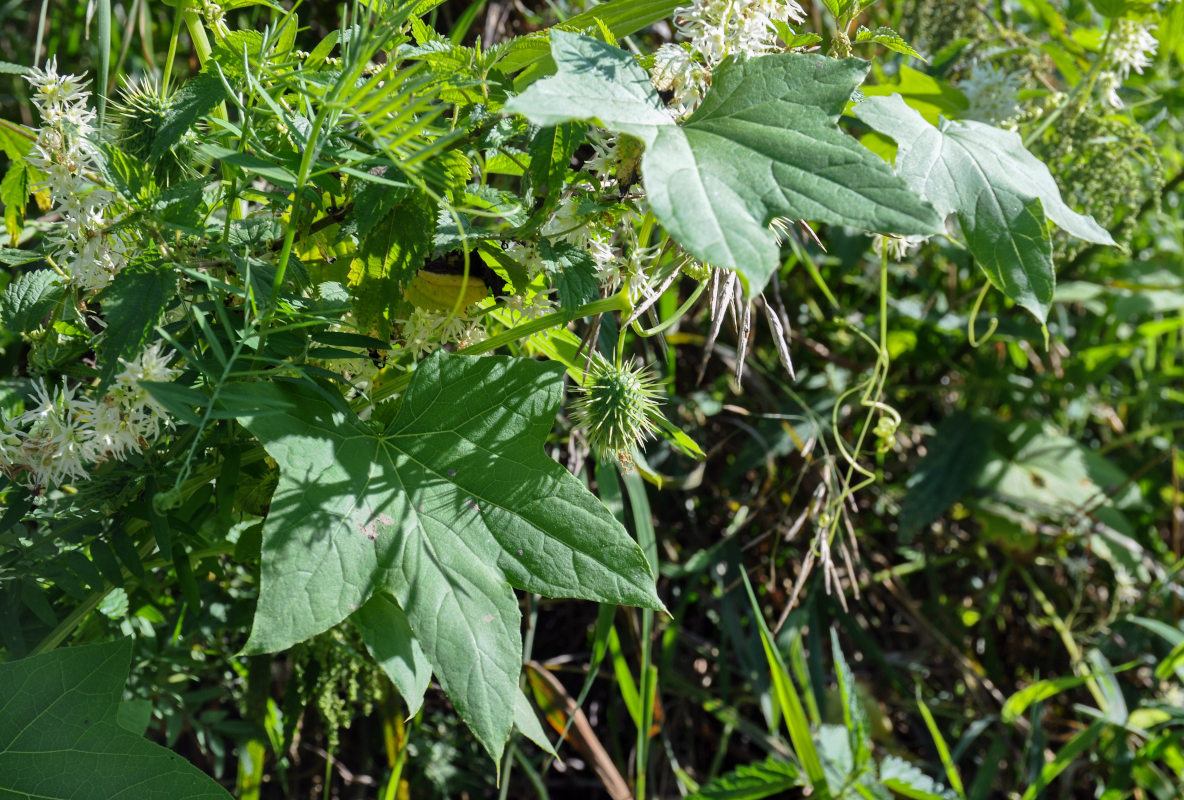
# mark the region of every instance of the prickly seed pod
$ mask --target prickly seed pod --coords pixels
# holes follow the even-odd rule
[[[631,449],[654,434],[660,418],[657,399],[660,395],[657,379],[648,367],[636,367],[632,361],[616,364],[598,356],[593,362],[586,376],[581,396],[573,403],[575,420],[586,436],[593,450],[602,458],[617,456],[627,467]]]
[[[150,165],[158,186],[165,186],[180,181],[190,173],[193,154],[191,139],[187,136],[153,159],[152,154],[153,144],[165,125],[172,102],[172,96],[145,79],[126,83],[121,92],[119,102],[112,105],[116,119],[116,141],[120,149],[133,159]]]

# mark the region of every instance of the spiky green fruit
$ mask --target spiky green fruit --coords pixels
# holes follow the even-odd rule
[[[191,137],[187,135],[155,158],[151,157],[155,140],[167,122],[173,99],[171,94],[158,88],[147,80],[126,83],[121,92],[119,102],[113,105],[116,117],[116,141],[120,150],[137,161],[149,165],[157,185],[163,187],[189,177],[192,171],[193,152]]]
[[[597,356],[587,373],[581,396],[574,403],[574,416],[592,448],[602,458],[616,456],[625,464],[630,463],[630,450],[653,435],[657,429],[660,416],[658,401],[661,393],[656,377],[648,367],[636,367],[632,361],[616,364]]]

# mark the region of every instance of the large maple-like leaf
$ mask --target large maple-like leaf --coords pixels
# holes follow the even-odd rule
[[[273,652],[312,637],[359,611],[376,593],[385,592],[398,604],[415,639],[457,709],[488,750],[496,756],[511,731],[521,663],[520,614],[511,586],[540,594],[661,608],[649,567],[638,545],[584,485],[541,451],[561,398],[562,366],[506,357],[436,356],[421,362],[394,418],[386,426],[360,420],[334,391],[307,382],[285,381],[226,388],[222,395],[279,465],[280,477],[263,532],[260,596],[247,652]],[[415,648],[382,647],[370,637],[370,648],[389,652],[401,662],[408,685],[422,686]],[[383,602],[369,604],[359,619],[362,632],[380,630]],[[397,632],[402,621],[392,614],[388,631]]]
[[[213,780],[177,754],[119,726],[118,715],[131,660],[130,639],[97,645],[65,648],[0,665],[0,797],[45,800],[229,800],[230,795]]]
[[[575,120],[590,120],[646,143],[640,171],[650,207],[669,234],[694,255],[711,264],[737,270],[750,294],[759,292],[780,263],[778,242],[768,223],[775,217],[812,220],[900,234],[931,234],[943,232],[940,218],[885,163],[841,130],[834,121],[867,72],[867,63],[858,59],[838,60],[803,54],[772,55],[722,65],[713,73],[712,86],[698,111],[679,125],[664,107],[646,73],[630,54],[591,38],[553,30],[552,51],[559,73],[535,83],[504,107],[544,126]]]
[[[1055,280],[1047,218],[1072,235],[1097,244],[1115,244],[1111,236],[1092,219],[1067,207],[1047,167],[1024,148],[1020,135],[978,122],[941,120],[936,128],[899,96],[869,98],[855,106],[854,114],[873,128],[898,142],[896,162],[900,175],[943,215],[956,214],[971,253],[994,285],[1043,322],[1053,299]]]

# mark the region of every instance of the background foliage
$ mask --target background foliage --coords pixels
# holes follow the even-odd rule
[[[341,397],[307,397],[281,383],[237,384],[291,363],[323,368],[388,345],[406,324],[380,302],[443,244],[494,219],[527,230],[591,153],[577,150],[589,104],[540,111],[552,46],[532,33],[585,10],[567,3],[444,2],[423,16],[418,70],[379,64],[329,87],[274,53],[327,69],[370,61],[343,51],[341,8],[309,3],[284,27],[286,7],[240,3],[214,8],[147,2],[50,3],[44,27],[36,5],[11,1],[0,10],[0,50],[18,65],[56,55],[62,72],[87,73],[117,99],[121,79],[170,74],[179,87],[140,165],[110,158],[104,176],[175,251],[180,272],[135,259],[93,302],[118,323],[98,341],[34,257],[54,217],[6,177],[1,400],[10,419],[32,396],[32,377],[51,373],[102,387],[162,329],[187,356],[183,376],[151,393],[184,426],[171,444],[42,499],[6,478],[0,522],[0,670],[60,658],[61,680],[36,688],[0,679],[18,700],[40,695],[77,722],[85,680],[98,682],[85,707],[111,753],[139,753],[181,783],[199,769],[238,797],[761,797],[812,789],[820,796],[1175,798],[1184,779],[1184,632],[1181,597],[1184,275],[1181,219],[1184,2],[904,2],[803,4],[821,53],[871,58],[865,104],[797,120],[822,142],[850,133],[915,181],[916,136],[974,139],[965,152],[1024,147],[1045,164],[1066,207],[1007,188],[1013,165],[986,177],[1005,222],[976,237],[973,217],[959,217],[966,248],[942,237],[884,261],[886,243],[807,209],[773,203],[766,211],[822,222],[775,239],[751,211],[753,252],[733,260],[745,287],[714,289],[656,336],[619,339],[637,361],[655,365],[664,416],[707,453],[671,435],[652,442],[631,471],[588,453],[565,411],[552,430],[560,369],[488,363],[511,407],[530,408],[520,425],[488,425],[494,459],[534,460],[538,482],[591,485],[605,505],[585,508],[593,541],[628,552],[615,574],[590,570],[561,588],[497,559],[519,530],[489,525],[489,541],[459,573],[481,575],[492,604],[524,627],[463,646],[511,664],[501,682],[473,679],[474,695],[514,692],[522,649],[524,699],[511,718],[475,711],[431,666],[447,656],[392,650],[391,624],[420,625],[412,598],[381,593],[340,601],[336,575],[320,576],[324,619],[267,647],[247,643],[267,575],[265,515],[307,517],[302,496],[324,490],[285,441],[290,417],[314,417],[343,436],[377,440],[410,424],[417,384],[397,368],[372,382],[374,393],[405,394],[401,411],[363,422]],[[577,16],[574,28],[651,53],[674,36],[669,3],[610,4],[601,25]],[[293,242],[291,216],[235,220],[209,250],[184,247],[213,217],[209,175],[238,201],[281,209],[299,197],[316,236]],[[541,259],[561,266],[555,314],[598,302],[616,312],[576,250],[557,243]],[[654,197],[680,151],[718,133],[707,113],[688,121],[665,161],[650,153],[661,132],[622,126],[649,146],[634,175]],[[1108,56],[1133,20],[1154,21],[1157,51],[1107,102]],[[620,320],[607,313],[600,329],[512,346],[563,362],[587,333],[611,353]],[[0,736],[0,786],[24,792],[58,769],[6,761],[28,744]],[[443,522],[480,512],[483,499],[444,479],[426,497]],[[686,275],[669,277],[646,325],[672,319],[705,276]],[[302,159],[313,108],[360,133]],[[27,82],[3,74],[0,118],[36,128]],[[679,229],[675,191],[663,221],[690,253],[720,263],[696,238],[705,208]],[[417,447],[448,449],[430,428],[425,442],[387,451],[385,481],[408,474]],[[510,108],[556,128],[532,139],[520,118],[483,116],[510,88],[521,93]],[[618,165],[615,203],[598,196],[595,214],[625,219],[630,181]],[[516,734],[498,756],[511,722],[536,741],[566,729],[559,762]],[[240,33],[202,44],[179,8]],[[378,140],[398,161],[333,171]],[[516,289],[524,278],[493,235],[485,251]],[[1001,292],[1016,275],[1031,277],[1055,265],[1055,287]],[[909,184],[941,212],[961,214],[955,186],[931,195]],[[989,70],[1010,80],[1011,106],[981,91]],[[300,295],[280,322],[242,309]],[[18,174],[23,145],[3,127],[6,176]],[[436,197],[481,213],[434,221]],[[414,306],[453,302],[425,277]],[[659,569],[656,599],[645,592],[642,553]],[[423,361],[467,380],[463,357]],[[350,304],[360,325],[350,333],[329,327]],[[356,453],[340,460],[345,475],[380,461]],[[228,388],[217,402],[181,390],[195,384]],[[367,511],[360,533],[403,521]],[[1021,258],[995,262],[1002,229]],[[433,406],[448,430],[472,415]],[[763,170],[767,164],[724,160],[714,170]],[[479,186],[467,172],[468,146],[481,154]],[[910,213],[919,234],[934,226],[920,206]],[[642,105],[663,103],[643,75]],[[972,124],[939,133],[939,116]],[[623,524],[639,545],[607,538]],[[463,479],[474,454],[454,452]],[[768,279],[764,302],[744,304]],[[167,317],[185,296],[185,319]],[[541,596],[593,597],[606,605]]]

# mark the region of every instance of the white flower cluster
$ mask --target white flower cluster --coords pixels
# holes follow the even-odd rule
[[[1116,110],[1124,106],[1118,92],[1132,70],[1142,75],[1144,68],[1152,65],[1151,57],[1155,55],[1159,43],[1153,33],[1157,26],[1130,20],[1119,20],[1115,31],[1109,58],[1111,69],[1100,74],[1098,82],[1105,103]]]
[[[965,114],[967,118],[994,124],[1004,123],[1013,118],[1019,111],[1018,94],[1020,88],[1019,77],[1013,73],[1008,73],[993,65],[985,62],[976,64],[972,67],[970,76],[959,84],[959,88],[968,99],[969,106]]]
[[[403,347],[417,359],[423,355],[429,354],[443,345],[454,343],[462,348],[485,340],[488,336],[479,319],[461,315],[454,315],[444,311],[437,311],[416,307],[409,318],[397,321],[401,323],[401,329],[404,342]]]
[[[676,9],[674,16],[676,28],[704,58],[708,68],[712,69],[729,56],[752,56],[778,51],[781,47],[774,23],[802,23],[807,18],[800,5],[792,0],[697,0],[692,6]]]
[[[692,112],[702,98],[710,79],[711,71],[729,56],[748,57],[783,50],[778,27],[805,22],[805,12],[795,0],[695,0],[694,4],[676,9],[674,17],[676,30],[690,44],[670,43],[662,46],[655,55],[652,79],[657,89],[672,92],[671,110],[679,117]]]
[[[63,223],[51,236],[54,258],[70,274],[73,282],[85,291],[94,291],[106,286],[127,261],[127,244],[117,235],[103,232],[115,220],[105,218],[104,213],[115,197],[112,193],[96,187],[88,176],[97,173],[98,152],[93,142],[95,114],[86,105],[90,94],[83,79],[73,75],[58,75],[56,60],[51,60],[44,69],[33,68],[25,77],[33,89],[33,99],[43,121],[28,162],[46,175],[44,184],[62,216]]]
[[[120,360],[125,368],[115,378],[107,394],[97,399],[78,396],[64,381],[60,390],[51,391],[40,379],[34,384],[37,406],[10,420],[0,415],[0,470],[14,479],[25,477],[31,485],[45,487],[88,477],[88,466],[140,452],[172,422],[165,411],[140,385],[141,381],[168,382],[180,371],[169,366],[170,357],[156,344],[146,349],[132,362]]]
[[[1110,61],[1123,80],[1128,78],[1131,70],[1141,74],[1144,68],[1151,66],[1151,58],[1157,51],[1158,42],[1153,33],[1157,27],[1153,25],[1125,19],[1118,21],[1118,26],[1112,46]]]

